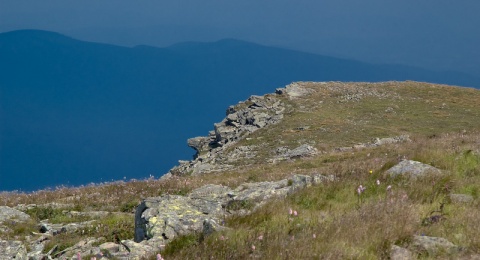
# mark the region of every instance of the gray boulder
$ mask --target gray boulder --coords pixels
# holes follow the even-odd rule
[[[26,221],[30,219],[30,216],[27,214],[18,210],[11,208],[7,206],[0,206],[0,223],[1,223],[7,220],[13,220]]]
[[[81,222],[77,223],[61,224],[53,224],[49,223],[46,221],[42,221],[40,224],[40,232],[42,233],[46,233],[54,236],[63,233],[72,233],[79,229],[92,225],[92,224],[96,221],[93,220],[89,221]]]
[[[412,252],[405,248],[394,245],[392,245],[390,252],[390,259],[393,260],[411,260],[415,259],[412,253]]]
[[[315,155],[318,152],[316,148],[307,144],[304,144],[292,150],[284,147],[277,148],[277,153],[281,153],[272,161],[281,160],[293,159],[311,156]]]
[[[413,178],[421,177],[430,174],[442,174],[441,170],[432,166],[416,161],[408,160],[404,160],[399,163],[388,170],[385,172],[392,177],[394,177],[400,175],[407,175]]]
[[[398,136],[385,138],[375,138],[372,143],[373,146],[381,146],[381,145],[397,143],[403,142],[407,142],[411,141],[408,135],[402,135]]]
[[[454,203],[456,203],[461,204],[461,203],[465,204],[473,202],[474,199],[473,196],[465,194],[450,194],[449,196],[451,201]]]
[[[25,246],[19,241],[12,241],[0,240],[0,260],[10,260],[12,259],[27,260],[27,252]]]
[[[426,253],[430,256],[434,256],[440,254],[454,254],[460,251],[460,248],[444,238],[439,237],[421,236],[414,236],[412,244],[416,251],[420,253]]]

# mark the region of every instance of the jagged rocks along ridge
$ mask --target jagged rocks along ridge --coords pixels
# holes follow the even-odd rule
[[[263,96],[252,96],[246,101],[229,107],[226,112],[226,116],[221,122],[214,124],[214,131],[211,131],[208,136],[191,138],[187,142],[196,152],[192,161],[180,161],[179,165],[170,170],[169,174],[176,175],[183,175],[190,174],[195,175],[215,171],[225,170],[233,167],[228,164],[228,157],[224,153],[225,149],[231,145],[254,131],[279,122],[283,119],[283,113],[285,109],[283,102],[273,95],[267,95]]]
[[[210,132],[208,136],[196,137],[188,140],[187,144],[196,151],[193,160],[187,161],[179,161],[179,165],[171,169],[163,178],[167,178],[173,175],[196,175],[211,172],[227,170],[234,167],[230,164],[239,158],[255,156],[255,147],[249,146],[243,146],[237,147],[231,152],[227,154],[227,148],[245,138],[250,134],[258,130],[280,122],[283,118],[287,108],[285,104],[279,96],[282,95],[290,99],[298,98],[309,94],[310,90],[297,83],[292,83],[283,88],[278,88],[274,94],[267,94],[263,96],[252,96],[245,101],[230,107],[226,110],[226,116],[221,122],[214,124],[214,130]],[[282,157],[292,158],[312,155],[317,152],[315,148],[309,146],[307,147],[300,147],[298,151],[293,151],[292,154],[286,154]]]

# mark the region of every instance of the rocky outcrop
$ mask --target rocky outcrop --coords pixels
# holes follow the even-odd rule
[[[288,85],[284,88],[278,88],[276,89],[276,93],[282,95],[287,95],[290,99],[295,98],[301,97],[307,95],[311,93],[312,92],[308,89],[301,86],[301,82],[296,82]]]
[[[188,140],[187,144],[196,151],[193,161],[179,161],[179,165],[170,170],[169,174],[176,175],[184,175],[189,174],[196,175],[216,171],[227,170],[233,167],[231,164],[233,158],[239,157],[243,158],[247,154],[254,154],[253,147],[237,147],[233,152],[239,156],[231,156],[227,154],[226,149],[257,130],[279,122],[283,119],[283,114],[285,110],[284,104],[279,98],[274,95],[267,95],[263,96],[252,96],[246,101],[229,107],[226,112],[226,116],[221,122],[214,124],[214,131],[211,131],[207,137],[196,137]]]
[[[175,237],[194,232],[203,232],[207,235],[217,230],[223,229],[222,223],[225,217],[234,214],[248,214],[265,203],[271,198],[284,196],[299,189],[329,180],[333,178],[317,175],[313,177],[304,175],[296,175],[289,179],[284,179],[279,181],[269,182],[245,183],[234,189],[225,186],[209,184],[194,190],[185,196],[175,195],[167,195],[145,199],[137,208],[135,219],[135,243],[150,240],[154,241],[157,246],[165,245]]]
[[[410,177],[415,178],[424,176],[430,174],[442,174],[441,170],[430,165],[415,161],[409,160],[404,160],[399,163],[388,170],[385,172],[392,177],[393,177],[401,175],[407,175]]]

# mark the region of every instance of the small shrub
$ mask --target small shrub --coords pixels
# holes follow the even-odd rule
[[[64,214],[62,209],[55,209],[51,207],[35,207],[30,209],[29,209],[25,212],[30,215],[30,216],[38,221],[48,219],[50,220],[55,218]]]

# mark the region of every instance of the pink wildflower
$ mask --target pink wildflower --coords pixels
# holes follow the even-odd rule
[[[81,256],[80,252],[77,252],[77,260],[81,260],[82,259]]]
[[[366,189],[366,187],[363,187],[361,184],[357,189],[358,196],[359,194],[360,196],[362,192],[363,193]]]
[[[312,235],[314,239],[316,238],[316,234],[314,234]]]
[[[289,215],[292,215],[293,213],[293,211],[290,207],[289,211]]]
[[[251,247],[252,251],[255,251],[256,248],[255,245],[252,245]]]
[[[260,235],[258,238],[258,240],[263,240],[263,235]]]
[[[295,216],[299,215],[298,214],[296,210],[293,212],[294,217]]]
[[[164,259],[159,252],[156,257],[157,260],[164,260]]]
[[[220,237],[220,241],[221,239],[222,241],[226,239],[225,238],[223,235]]]

